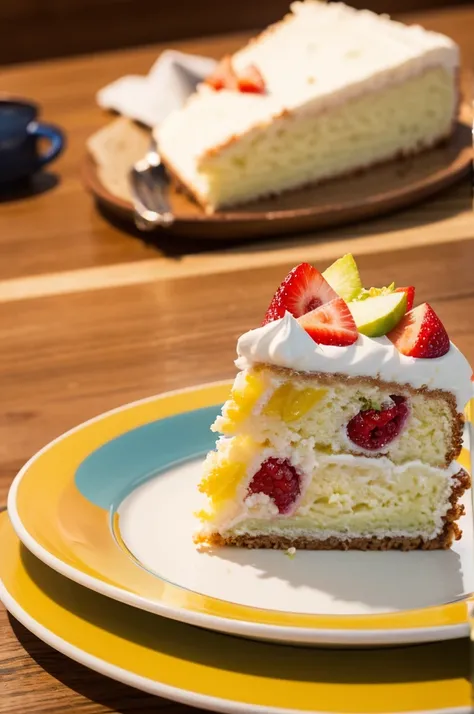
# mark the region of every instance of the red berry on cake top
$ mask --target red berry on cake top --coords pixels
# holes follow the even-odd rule
[[[406,311],[409,312],[413,307],[415,295],[415,286],[409,286],[407,287],[401,287],[395,288],[395,292],[405,292],[407,297],[407,304]]]
[[[205,83],[216,91],[225,90],[232,90],[244,93],[250,93],[261,94],[265,93],[265,82],[258,68],[254,65],[250,65],[238,74],[233,67],[231,56],[225,56],[218,65],[212,74],[205,79]]]
[[[237,89],[237,77],[232,65],[232,61],[230,56],[225,56],[220,62],[212,74],[206,78],[205,83],[217,91],[224,89]]]
[[[238,91],[245,93],[250,93],[261,94],[265,93],[265,82],[258,68],[254,65],[250,65],[238,75]]]
[[[263,324],[282,318],[287,311],[297,318],[338,297],[337,293],[333,290],[317,269],[307,263],[302,263],[292,269],[281,284],[273,297],[265,316]]]
[[[424,303],[406,314],[398,324],[387,336],[402,354],[417,358],[432,358],[441,357],[450,350],[450,340],[442,322],[428,303]]]
[[[358,331],[353,317],[345,301],[341,298],[337,298],[325,304],[298,318],[298,322],[316,343],[325,345],[346,346],[353,344],[358,338]]]
[[[386,287],[372,287],[368,289],[363,287],[356,262],[350,253],[337,260],[322,273],[308,263],[301,263],[290,271],[275,293],[265,315],[262,325],[283,318],[288,311],[316,342],[323,345],[350,346],[356,342],[359,334],[372,338],[387,336],[402,354],[419,358],[435,358],[447,353],[450,347],[449,338],[443,325],[430,306],[425,304],[413,309],[415,294],[415,286],[396,287],[394,282]]]

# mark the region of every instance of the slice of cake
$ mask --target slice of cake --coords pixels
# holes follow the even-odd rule
[[[291,13],[232,56],[224,59],[217,69],[180,110],[170,115],[154,132],[162,159],[173,176],[210,212],[345,174],[433,146],[451,134],[457,116],[459,51],[456,43],[443,35],[399,23],[365,10],[359,11],[342,4],[307,0],[291,4]]]
[[[462,448],[463,410],[471,395],[472,371],[464,356],[451,342],[436,312],[426,303],[413,308],[414,287],[363,289],[353,256],[347,254],[322,274],[308,264],[300,264],[289,273],[274,295],[262,325],[241,336],[238,342],[238,372],[230,396],[212,428],[221,434],[214,451],[208,454],[200,487],[205,500],[195,541],[208,544],[279,548],[342,549],[447,549],[461,534],[456,522],[464,511],[459,499],[470,484],[470,477],[456,461]]]

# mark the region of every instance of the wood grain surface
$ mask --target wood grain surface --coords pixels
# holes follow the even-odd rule
[[[351,251],[357,256],[365,284],[416,284],[418,301],[428,301],[437,309],[453,340],[474,362],[474,274],[474,222],[471,206],[471,191],[467,181],[426,203],[392,217],[331,231],[316,237],[309,235],[237,246],[195,247],[185,241],[149,244],[111,224],[96,211],[90,197],[82,190],[78,169],[86,138],[109,118],[94,107],[94,91],[125,72],[145,72],[159,52],[158,47],[6,69],[2,73],[2,89],[35,97],[44,105],[43,117],[63,125],[69,134],[69,149],[52,169],[57,177],[44,175],[34,196],[2,198],[0,205],[0,326],[3,344],[0,353],[0,505],[4,503],[11,480],[23,463],[41,446],[75,424],[122,403],[165,390],[232,376],[236,337],[259,322],[274,288],[288,269],[303,259],[323,268],[342,252]],[[0,714],[80,712],[90,714],[113,712],[180,714],[196,711],[139,693],[85,670],[41,643],[0,609]],[[418,21],[451,34],[462,44],[466,70],[474,67],[473,25],[474,4],[415,16]],[[240,36],[187,43],[185,49],[217,55],[240,44]]]

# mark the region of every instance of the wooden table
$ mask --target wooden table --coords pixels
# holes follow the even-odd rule
[[[2,339],[0,354],[1,396],[0,423],[0,505],[5,502],[10,482],[23,463],[40,447],[77,423],[121,404],[162,391],[232,376],[236,336],[258,322],[278,282],[291,266],[305,259],[322,268],[340,254],[351,250],[358,258],[365,285],[389,283],[416,284],[418,300],[432,303],[448,327],[452,339],[474,362],[474,226],[470,187],[466,181],[426,203],[392,217],[314,235],[236,246],[195,246],[163,240],[151,245],[109,224],[95,209],[92,199],[82,188],[79,167],[86,138],[109,119],[94,105],[94,94],[101,86],[125,73],[146,73],[161,48],[150,48],[9,68],[1,73],[1,89],[33,97],[42,104],[44,119],[62,124],[69,136],[68,151],[38,183],[36,196],[0,202],[0,323]],[[136,692],[84,669],[41,643],[0,609],[0,713],[7,714],[70,712],[183,712],[192,710]],[[474,68],[474,8],[471,4],[410,17],[454,37],[462,46],[465,68],[464,89],[470,91],[468,70]],[[184,50],[218,56],[242,43],[242,35],[176,45]]]

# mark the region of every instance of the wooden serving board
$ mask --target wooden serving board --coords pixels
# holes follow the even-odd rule
[[[473,159],[472,136],[472,115],[469,105],[463,103],[453,136],[443,145],[410,158],[384,164],[349,177],[333,180],[323,184],[285,193],[278,197],[262,200],[231,210],[208,215],[189,196],[170,186],[171,205],[177,219],[167,233],[198,239],[232,240],[304,232],[368,219],[405,208],[430,197],[468,175]],[[117,217],[133,224],[133,211],[128,188],[127,175],[132,164],[146,152],[150,139],[150,131],[120,117],[90,138],[83,164],[83,177],[86,185],[98,201]]]

